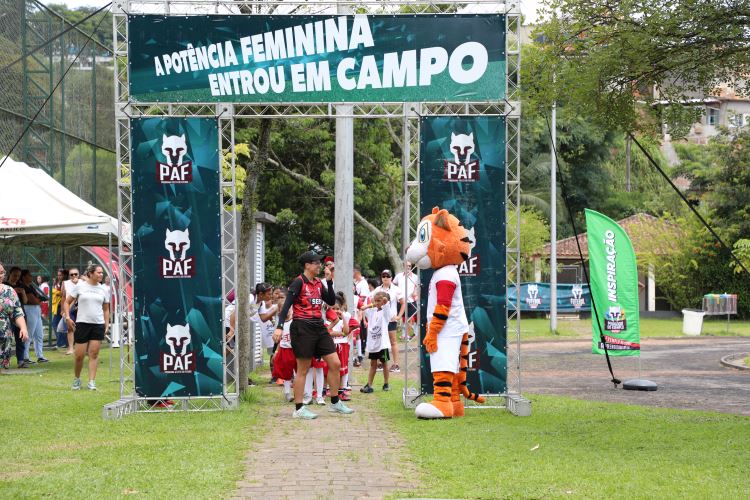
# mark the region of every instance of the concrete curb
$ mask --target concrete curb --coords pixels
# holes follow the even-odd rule
[[[666,341],[690,341],[710,339],[727,339],[748,338],[744,336],[714,336],[710,335],[690,336],[682,334],[684,335],[665,337],[641,337],[641,341],[645,340]],[[569,342],[591,341],[592,339],[591,335],[585,335],[587,336],[569,337],[565,336],[557,337],[541,337],[521,338],[521,344],[529,344],[545,342],[558,342],[562,343]]]
[[[750,353],[735,353],[722,357],[720,361],[722,365],[731,368],[741,370],[750,370],[750,366],[746,366],[743,361],[746,357],[750,356]]]

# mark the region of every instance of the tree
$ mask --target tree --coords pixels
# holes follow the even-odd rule
[[[250,311],[245,305],[249,303],[250,289],[250,268],[251,236],[254,221],[254,217],[258,202],[257,193],[257,187],[258,179],[266,167],[269,158],[271,129],[273,120],[266,118],[260,120],[258,138],[254,156],[242,155],[241,158],[250,159],[243,164],[245,176],[243,190],[242,206],[240,210],[240,229],[237,259],[238,279],[236,299],[237,309],[241,313],[237,315],[237,329],[239,365],[238,373],[240,393],[247,389],[251,349],[251,339],[250,330],[251,326]]]
[[[652,249],[675,247],[674,251],[664,252],[648,252],[638,256],[639,263],[653,263],[657,282],[669,303],[677,310],[685,308],[700,308],[703,295],[709,293],[735,293],[741,297],[750,295],[750,281],[744,271],[740,274],[732,265],[732,260],[728,250],[724,249],[694,217],[690,216],[685,218],[679,217],[671,220],[684,231],[678,240],[674,241],[673,235],[667,232],[652,235]],[[750,306],[747,301],[739,300],[738,305],[738,315],[742,318],[750,318]],[[710,217],[704,208],[704,217],[711,221]]]
[[[746,0],[703,1],[699,0],[631,0],[627,1],[573,0],[546,0],[544,12],[547,20],[540,24],[538,32],[545,40],[547,49],[525,60],[527,78],[524,85],[534,106],[547,109],[554,100],[569,102],[581,115],[589,117],[609,129],[631,131],[651,129],[652,124],[644,119],[643,108],[636,106],[639,101],[652,102],[657,99],[679,100],[691,94],[706,95],[720,83],[731,82],[742,93],[750,93],[750,81],[745,78],[750,72],[750,3]],[[694,116],[678,112],[666,118],[675,121],[694,121]],[[659,91],[659,97],[650,94],[653,87]]]
[[[266,278],[278,283],[284,283],[299,270],[295,260],[299,254],[311,248],[332,255],[334,210],[333,197],[335,174],[335,124],[330,120],[302,118],[279,122],[271,137],[270,167],[259,176],[259,207],[277,216],[277,224],[267,227]],[[355,261],[362,265],[365,270],[400,266],[400,231],[402,204],[402,172],[394,150],[390,134],[383,120],[356,120],[355,125],[355,168],[354,172],[355,224]],[[237,139],[251,145],[257,138],[257,127],[249,126],[237,130]]]
[[[545,244],[549,242],[550,230],[549,225],[538,210],[526,206],[522,206],[520,216],[520,242],[521,264],[521,281],[533,281],[534,277],[534,256],[540,254]],[[515,218],[510,218],[507,222],[507,230],[508,234],[513,234],[516,230]]]
[[[746,130],[733,135],[724,132],[711,140],[707,146],[682,145],[676,149],[682,161],[675,171],[691,180],[691,189],[689,196],[708,210],[715,228],[731,247],[738,239],[750,235],[750,153],[750,131]]]
[[[93,199],[94,189],[93,158],[92,147],[85,144],[78,144],[68,154],[65,161],[65,186],[79,197],[113,217],[117,215],[117,200],[116,163],[114,154],[101,149],[96,149],[96,200]],[[54,177],[57,181],[62,183],[62,170],[54,171]]]

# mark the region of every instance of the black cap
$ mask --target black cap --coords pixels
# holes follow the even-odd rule
[[[323,256],[319,255],[313,251],[308,251],[299,256],[298,262],[302,265],[318,261],[318,262],[322,260]]]

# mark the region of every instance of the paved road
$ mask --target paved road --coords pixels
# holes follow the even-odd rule
[[[642,339],[641,377],[658,383],[658,390],[654,392],[626,391],[613,388],[604,357],[591,354],[591,340],[526,342],[522,346],[522,392],[529,393],[563,395],[581,399],[672,408],[709,410],[750,416],[750,372],[724,367],[720,362],[721,357],[738,352],[750,352],[750,338],[701,337],[669,339]],[[622,381],[638,377],[636,357],[612,358],[615,375]]]

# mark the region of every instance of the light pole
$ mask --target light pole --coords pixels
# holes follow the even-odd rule
[[[557,263],[556,252],[557,230],[556,226],[557,222],[556,205],[556,172],[557,168],[556,145],[556,102],[553,102],[551,113],[551,164],[550,168],[551,172],[550,177],[551,184],[550,189],[550,330],[554,333],[557,329]]]

